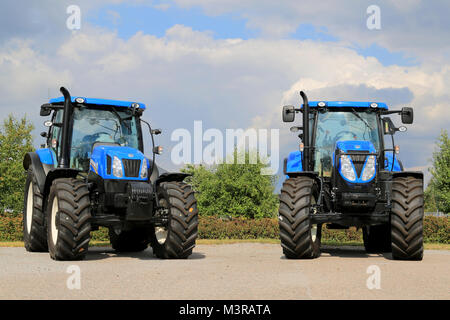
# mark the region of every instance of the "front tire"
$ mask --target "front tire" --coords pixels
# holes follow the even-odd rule
[[[198,233],[198,214],[197,203],[192,188],[184,182],[171,181],[161,183],[157,188],[159,202],[158,206],[169,209],[169,221],[167,226],[156,226],[151,236],[151,245],[153,249],[153,253],[159,258],[166,259],[184,259],[191,255],[193,250]]]
[[[393,179],[392,194],[391,227],[391,232],[392,258],[399,260],[423,260],[423,223],[424,209],[423,180],[412,177],[399,177]]]
[[[43,209],[43,197],[39,191],[37,179],[31,168],[28,168],[24,197],[23,232],[25,249],[30,252],[48,252],[46,221]]]
[[[301,177],[290,178],[285,181],[282,187],[280,195],[279,221],[281,244],[283,251],[287,259],[308,259],[320,257],[321,225],[312,225],[309,217],[311,210],[311,206],[315,204],[318,197],[318,188],[314,180],[308,177],[300,176]]]
[[[89,246],[91,226],[89,221],[91,217],[89,191],[86,184],[79,180],[72,178],[62,178],[54,180],[51,186],[46,209],[48,232],[48,247],[51,258],[55,260],[81,260],[85,258]]]

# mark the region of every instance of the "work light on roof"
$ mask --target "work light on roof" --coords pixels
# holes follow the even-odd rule
[[[131,107],[136,108],[136,109],[140,107],[141,106],[137,103],[132,103]]]
[[[376,103],[371,103],[370,106],[372,108],[377,108],[378,106],[378,104]]]
[[[319,101],[317,105],[319,106],[317,107],[325,107],[326,106],[325,102],[321,101],[320,102]]]
[[[84,103],[85,102],[84,98],[78,97],[74,100],[78,103]]]

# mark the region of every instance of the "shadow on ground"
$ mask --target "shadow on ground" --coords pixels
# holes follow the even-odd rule
[[[153,252],[151,248],[147,248],[146,250],[139,252],[135,252],[119,253],[110,247],[90,247],[85,259],[85,261],[93,261],[111,258],[112,259],[119,257],[134,258],[144,260],[162,260],[153,255]],[[187,260],[193,260],[204,259],[205,257],[204,253],[194,251],[188,258]]]
[[[363,246],[335,246],[325,245],[321,247],[321,257],[327,257],[328,255],[332,257],[351,258],[359,258],[378,257],[387,259],[392,260],[392,257],[391,253],[368,254]]]

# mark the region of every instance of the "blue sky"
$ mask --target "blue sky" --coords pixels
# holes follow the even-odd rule
[[[122,3],[123,4],[107,5],[92,11],[86,17],[86,22],[117,32],[118,36],[125,40],[130,38],[139,31],[159,37],[163,37],[167,29],[177,24],[187,26],[197,31],[210,32],[215,39],[239,38],[247,40],[262,37],[259,30],[251,29],[246,25],[248,20],[237,13],[227,13],[219,15],[208,15],[199,7],[180,8],[172,3],[166,8],[154,7],[163,4],[158,2],[153,6],[146,6]],[[393,65],[410,66],[417,64],[416,60],[405,52],[399,51],[391,51],[375,43],[366,46],[352,45],[355,50],[364,57],[374,56],[385,66]],[[287,33],[283,38],[288,39],[311,40],[316,41],[335,42],[341,39],[331,34],[326,26],[315,25],[308,23],[302,23],[292,32]]]

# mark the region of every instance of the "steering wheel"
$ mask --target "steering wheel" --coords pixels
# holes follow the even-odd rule
[[[102,134],[109,136],[111,140],[113,140],[112,136],[109,133],[105,132],[100,132],[96,133],[92,135],[94,143]]]
[[[348,133],[352,135],[352,136],[356,136],[355,135],[352,131],[345,130],[338,132],[334,140],[333,145],[336,145],[337,141],[339,141],[339,140],[343,135]]]

